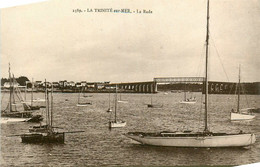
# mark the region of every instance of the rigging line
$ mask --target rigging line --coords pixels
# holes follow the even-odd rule
[[[21,95],[21,91],[17,87],[16,90],[18,93],[16,93],[16,95],[19,101],[23,101],[22,96],[18,96]],[[18,93],[19,93],[19,94]]]
[[[202,67],[201,69],[203,61],[204,50],[206,45],[207,44],[204,44],[202,48],[199,62],[198,66],[196,72],[197,70],[197,72],[196,76],[200,76],[201,72]]]
[[[1,104],[2,104],[5,93],[0,93],[3,94],[1,100]]]
[[[227,73],[225,69],[221,58],[216,46],[214,41],[213,38],[213,34],[210,39],[211,40],[212,40],[213,45],[216,51],[218,57],[222,66],[224,72],[226,76],[228,81],[229,81],[229,79]]]
[[[241,83],[242,93],[242,95],[243,93],[246,99],[247,107],[249,107],[249,101],[247,97],[247,93],[245,89],[245,87],[243,83]]]

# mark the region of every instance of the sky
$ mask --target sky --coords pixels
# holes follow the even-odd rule
[[[10,61],[12,73],[16,76],[26,76],[30,79],[54,81],[64,80],[73,81],[100,81],[123,82],[151,81],[156,77],[199,77],[204,76],[205,62],[206,12],[206,0],[123,0],[76,0],[49,0],[49,1],[1,9],[0,35],[1,39],[1,77],[8,77],[8,65]],[[260,82],[259,74],[260,54],[260,0],[210,0],[210,39],[209,80],[214,81],[233,82],[238,80],[238,67],[241,63],[241,82]],[[132,13],[99,12],[90,12],[74,13],[73,9],[89,10],[110,8],[113,10],[129,8]],[[153,13],[136,13],[137,9],[141,11],[149,9]]]

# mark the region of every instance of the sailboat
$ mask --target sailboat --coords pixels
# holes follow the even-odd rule
[[[14,76],[12,77],[11,78],[10,65],[9,63],[9,88],[10,92],[8,105],[7,106],[5,110],[1,110],[1,123],[20,122],[28,122],[26,121],[33,122],[39,122],[43,120],[42,116],[40,115],[33,115],[31,111],[18,111],[16,106],[17,104],[15,100],[15,97],[16,95],[21,102],[23,101],[22,97],[16,92],[19,92],[18,87],[15,86],[15,81]]]
[[[111,112],[112,110],[111,106],[110,105],[110,90],[109,93],[109,108],[108,106],[107,112]]]
[[[195,104],[196,102],[196,98],[194,97],[187,98],[186,83],[185,85],[184,96],[184,100],[179,102],[182,104]]]
[[[86,93],[86,89],[85,88],[87,87],[84,87],[83,92],[83,97],[85,98],[89,97],[93,97],[93,95],[86,95],[85,91]]]
[[[115,106],[114,110],[115,114],[114,112],[115,116],[114,114],[114,119],[113,121],[109,121],[109,128],[118,128],[126,126],[126,121],[124,121],[117,119],[117,104],[118,106],[117,102],[118,104],[117,90],[117,86],[116,86],[115,101]]]
[[[237,110],[236,112],[233,108],[230,114],[230,117],[231,121],[249,120],[252,120],[255,116],[250,114],[249,112],[248,114],[248,109],[240,109],[240,90],[241,86],[240,81],[240,64],[239,67],[239,80],[237,88],[238,88],[238,95],[237,106]]]
[[[128,101],[122,99],[121,92],[119,94],[119,98],[118,102],[121,103],[128,103]]]
[[[208,55],[209,33],[209,0],[207,2],[207,23],[206,46],[206,63],[205,61],[206,66],[205,85],[204,83],[205,89],[205,108],[204,131],[200,132],[185,131],[181,132],[177,131],[173,132],[167,132],[167,131],[155,133],[135,132],[129,132],[123,135],[129,138],[134,140],[142,144],[148,145],[159,146],[185,147],[243,147],[251,145],[255,143],[256,139],[255,134],[251,133],[245,133],[241,131],[238,133],[234,133],[230,134],[226,133],[215,133],[210,131],[208,127]]]
[[[163,106],[163,104],[154,104],[153,101],[152,95],[153,96],[151,93],[151,104],[147,104],[147,107],[150,108],[162,108]]]
[[[42,101],[43,102],[46,100],[42,99],[38,99],[40,98],[36,99],[33,99],[33,87],[34,89],[33,78],[31,83],[32,85],[31,94],[31,98],[30,105],[25,102],[23,104],[24,106],[25,111],[39,110],[41,108],[45,108],[45,106],[34,105],[33,102],[37,101],[38,102]],[[27,84],[26,83],[25,92],[25,101],[26,101]]]
[[[93,104],[90,102],[80,102],[80,96],[81,92],[79,91],[78,97],[78,101],[77,106],[81,107],[91,105]]]
[[[46,90],[45,95],[46,93],[46,100],[45,98],[46,104],[46,125],[34,126],[34,127],[29,129],[29,132],[31,133],[20,135],[23,143],[64,143],[65,133],[63,132],[55,132],[53,125],[53,101],[52,90],[51,93],[51,103],[50,105],[49,98],[49,93],[47,89]]]

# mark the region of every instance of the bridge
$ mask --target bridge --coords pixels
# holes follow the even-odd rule
[[[158,84],[167,84],[182,83],[202,83],[206,80],[205,79],[204,77],[161,77],[159,78],[154,78],[154,82],[156,82]]]
[[[115,89],[116,85],[118,87],[119,91],[123,92],[140,93],[155,93],[158,91],[165,91],[182,90],[186,90],[194,92],[200,92],[205,93],[204,86],[205,77],[162,77],[160,78],[156,78],[155,77],[153,81],[141,82],[117,83],[111,83],[106,85],[105,88],[109,87]],[[209,94],[235,94],[236,90],[236,84],[238,83],[232,82],[219,82],[209,81]],[[259,88],[260,83],[241,83],[245,89],[245,94],[259,94],[260,91]]]
[[[158,85],[163,84],[173,84],[182,83],[190,84],[194,83],[198,84],[198,83],[202,84],[204,80],[204,78],[202,77],[162,77],[160,78],[154,78],[154,81],[140,82],[119,83],[111,83],[105,86],[107,87],[111,86],[110,87],[114,88],[117,86],[119,90],[120,91],[136,93],[156,93],[158,90]]]
[[[116,87],[116,85],[119,90],[124,90],[125,92],[140,93],[156,93],[157,91],[157,86],[156,82],[152,81],[147,81],[149,82],[138,82],[122,83],[112,83],[108,85],[111,87]],[[107,84],[106,88],[108,86]]]

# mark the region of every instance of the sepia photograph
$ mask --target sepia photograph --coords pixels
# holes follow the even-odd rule
[[[176,166],[180,167],[193,166],[260,166],[260,67],[260,0],[88,0],[21,0],[12,2],[0,3],[0,53],[1,95],[0,166],[4,167],[15,166],[19,167],[56,166],[145,166]]]

